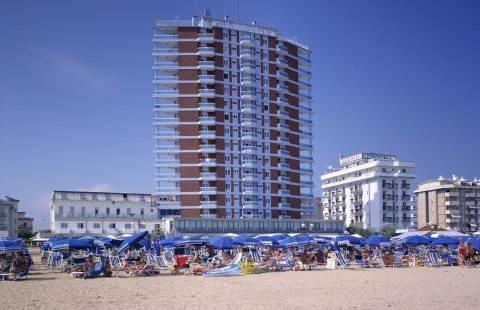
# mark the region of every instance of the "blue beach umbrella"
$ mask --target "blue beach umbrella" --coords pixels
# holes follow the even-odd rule
[[[92,239],[63,239],[59,240],[55,240],[50,243],[51,245],[51,249],[54,250],[83,250],[92,249],[95,247],[94,244],[94,240]]]
[[[441,236],[432,240],[432,245],[453,246],[457,245],[461,242],[458,239],[450,237]]]
[[[0,252],[4,252],[21,251],[25,249],[23,242],[19,242],[16,240],[0,240]]]
[[[391,240],[387,237],[380,235],[372,235],[366,239],[365,243],[370,246],[380,246],[386,244],[388,244],[390,241]]]
[[[361,245],[365,242],[360,238],[349,235],[341,235],[336,237],[335,238],[334,240],[341,244],[342,243],[347,243],[359,245]]]
[[[117,253],[120,255],[123,252],[130,248],[134,248],[137,247],[139,242],[143,239],[147,237],[148,233],[148,231],[143,231],[126,238],[122,243],[118,249]]]
[[[400,242],[409,245],[423,245],[431,243],[431,241],[429,238],[422,236],[416,235],[412,235],[414,236],[409,236],[405,238],[400,240]]]
[[[259,245],[260,243],[260,241],[256,238],[252,237],[249,235],[240,235],[233,240],[233,244],[236,245],[248,245],[252,246]]]
[[[233,239],[229,237],[223,236],[216,236],[209,238],[208,243],[211,246],[216,249],[233,249],[234,247]]]

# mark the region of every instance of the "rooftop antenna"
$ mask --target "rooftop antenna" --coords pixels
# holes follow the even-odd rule
[[[239,0],[236,0],[236,11],[237,23],[241,22],[240,21],[240,7],[239,7],[240,5]]]
[[[195,0],[195,11],[194,16],[197,16],[198,12],[198,0]]]

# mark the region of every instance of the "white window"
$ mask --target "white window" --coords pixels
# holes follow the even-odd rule
[[[60,227],[63,229],[67,229],[68,227],[68,223],[60,223]]]
[[[93,223],[93,228],[96,229],[100,229],[100,223]]]
[[[77,229],[83,229],[84,227],[84,223],[77,223]]]
[[[131,223],[125,223],[125,229],[131,229]]]

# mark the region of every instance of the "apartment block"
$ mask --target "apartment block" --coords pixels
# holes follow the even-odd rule
[[[150,194],[138,193],[104,192],[68,191],[59,191],[55,190],[52,194],[49,205],[51,230],[55,234],[83,235],[88,234],[98,235],[103,234],[112,234],[116,235],[126,233],[134,233],[145,230],[153,230],[160,227],[160,221],[157,208],[152,203]]]
[[[18,207],[19,200],[6,196],[5,195],[5,199],[0,199],[0,238],[17,238],[17,230],[16,215]]]
[[[395,154],[361,153],[339,159],[340,168],[336,169],[329,167],[321,177],[322,185],[323,210],[325,219],[345,220],[345,226],[357,226],[377,231],[386,226],[393,226],[397,229],[406,229],[415,227],[416,221],[416,212],[412,203],[411,185],[414,178],[413,171],[415,164],[411,162],[400,161]]]
[[[436,180],[430,180],[420,183],[415,193],[417,197],[418,221],[418,226],[422,227],[426,225],[435,225],[439,228],[458,231],[466,233],[472,233],[478,231],[480,223],[480,183],[477,179],[470,181],[453,176],[451,179],[445,179],[441,177]]]
[[[155,24],[153,40],[154,104],[154,198],[162,217],[180,216],[185,218],[296,219],[313,212],[312,147],[312,109],[310,59],[310,51],[305,45],[282,36],[276,29],[212,18],[207,11],[202,16],[186,21],[159,21]]]

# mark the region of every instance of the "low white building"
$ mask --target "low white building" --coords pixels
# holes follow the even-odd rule
[[[356,226],[377,231],[386,226],[393,226],[397,229],[413,228],[416,220],[416,210],[412,205],[411,197],[412,193],[413,170],[416,165],[412,162],[400,162],[394,154],[361,153],[354,155],[340,158],[340,169],[329,168],[321,177],[322,185],[323,212],[325,219],[336,219],[345,220],[345,227]]]
[[[150,230],[159,229],[161,221],[159,217],[158,209],[152,203],[150,194],[138,193],[98,192],[70,191],[54,191],[49,204],[51,229],[54,234],[72,234],[76,235],[91,234],[114,234],[133,233],[144,230]]]

